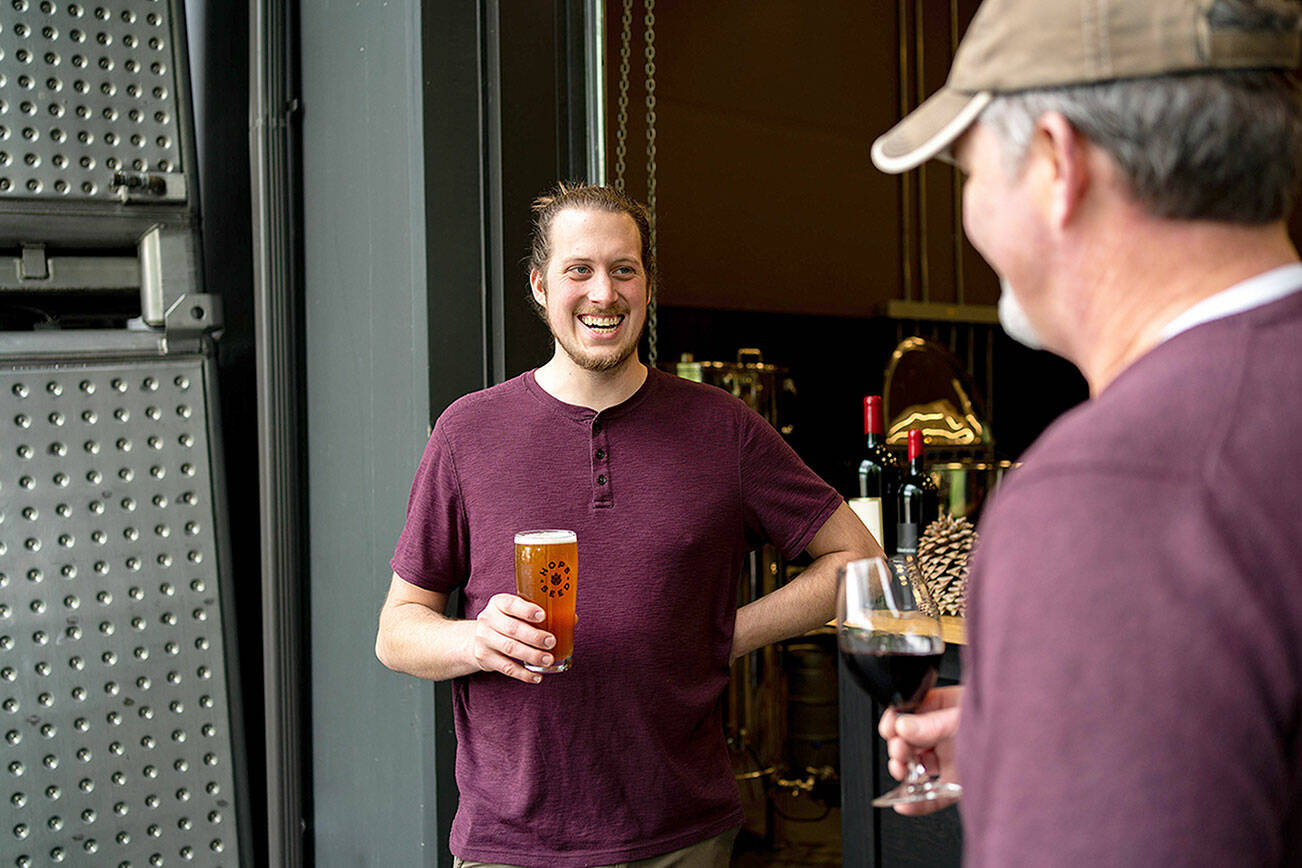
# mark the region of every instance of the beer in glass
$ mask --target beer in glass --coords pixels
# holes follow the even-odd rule
[[[554,662],[549,668],[525,663],[527,670],[544,673],[565,671],[571,667],[578,570],[576,532],[568,530],[532,530],[515,534],[515,567],[517,594],[541,607],[546,615],[539,626],[556,637],[552,651]]]

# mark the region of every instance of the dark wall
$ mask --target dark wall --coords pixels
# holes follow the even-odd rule
[[[925,0],[918,2],[836,0],[814,6],[795,0],[758,4],[738,2],[660,5],[655,8],[655,56],[657,211],[663,304],[684,307],[860,316],[870,315],[891,299],[993,304],[998,294],[994,276],[958,234],[958,188],[954,170],[938,163],[903,177],[884,175],[869,163],[871,142],[944,80],[954,41],[977,5],[975,0]],[[647,195],[644,5],[634,2],[630,47],[625,174],[627,188],[638,197]],[[620,86],[622,2],[607,2],[607,125],[608,177],[615,178]]]
[[[710,3],[657,5],[654,9],[656,207],[662,302],[665,306],[818,315],[870,316],[892,300],[993,305],[999,296],[996,277],[961,232],[961,189],[955,168],[936,160],[902,176],[885,175],[870,165],[871,142],[943,84],[957,43],[979,5],[978,0],[836,0],[814,6],[795,0],[757,4],[736,0],[714,0]],[[631,2],[623,179],[633,196],[647,197],[646,10],[643,0]],[[606,0],[608,180],[615,181],[620,122],[623,2]],[[1292,221],[1293,237],[1302,239],[1302,215]]]

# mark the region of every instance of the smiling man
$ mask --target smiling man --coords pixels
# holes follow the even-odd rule
[[[842,562],[880,552],[868,532],[836,493],[807,469],[769,424],[730,394],[646,367],[636,353],[656,275],[645,208],[609,187],[563,186],[535,203],[530,293],[554,338],[554,355],[543,367],[456,401],[438,420],[416,476],[379,625],[376,653],[387,667],[430,680],[453,679],[460,801],[449,844],[459,866],[725,866],[743,813],[725,744],[719,703],[735,657],[826,622],[833,612],[836,569]],[[543,610],[514,593],[514,533],[536,528],[563,528],[577,532],[579,572],[572,669],[542,676],[524,667],[551,665],[555,638],[538,627]],[[814,561],[795,581],[737,610],[736,583],[747,551],[769,541],[790,557],[807,550]],[[466,619],[446,616],[448,594],[463,589]]]
[[[635,352],[647,314],[647,277],[641,261],[640,231],[632,217],[604,211],[569,209],[555,213],[547,242],[551,250],[536,250],[530,276],[532,297],[561,350],[548,367],[553,370],[573,366],[586,371],[601,373],[614,370],[636,373],[638,366],[625,364]],[[608,277],[598,272],[595,263],[608,263]]]

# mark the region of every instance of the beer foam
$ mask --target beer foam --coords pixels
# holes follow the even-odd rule
[[[517,544],[536,545],[570,543],[577,542],[577,533],[571,530],[562,530],[552,529],[550,530],[530,530],[516,533],[513,541]]]

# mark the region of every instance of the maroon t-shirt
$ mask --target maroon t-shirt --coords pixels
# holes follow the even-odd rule
[[[971,866],[1155,866],[1302,865],[1302,478],[1302,292],[1282,300],[1194,328],[1163,343],[1128,368],[1098,397],[1068,414],[1046,432],[1004,484],[984,520],[972,578],[963,716],[958,740],[966,861]]]
[[[490,672],[454,680],[459,806],[452,828],[451,850],[463,859],[561,868],[641,859],[696,843],[742,822],[738,793],[724,742],[719,699],[727,684],[739,572],[746,552],[769,540],[790,558],[804,549],[842,499],[806,467],[768,423],[725,391],[651,370],[643,387],[624,403],[600,412],[563,403],[539,388],[531,372],[455,402],[439,419],[420,464],[392,567],[406,581],[441,593],[464,587],[466,616],[473,618],[496,592],[514,592],[514,533],[525,529],[562,528],[577,531],[579,571],[573,669],[531,686]]]

